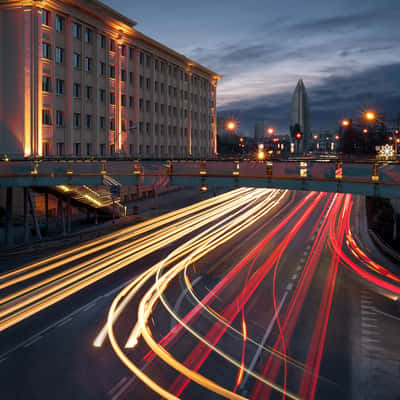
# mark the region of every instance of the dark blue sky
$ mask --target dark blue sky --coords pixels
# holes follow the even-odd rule
[[[373,107],[392,115],[400,112],[400,0],[274,0],[204,0],[200,1],[182,0],[154,0],[146,2],[136,2],[124,0],[105,0],[107,4],[138,22],[137,29],[201,63],[224,76],[218,91],[219,111],[237,116],[243,129],[251,134],[255,120],[266,120],[283,132],[287,131],[291,96],[298,79],[303,78],[310,98],[314,129],[335,127],[340,119],[348,115],[357,115],[362,109]]]

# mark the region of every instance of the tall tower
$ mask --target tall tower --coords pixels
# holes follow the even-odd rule
[[[308,98],[304,84],[302,79],[300,79],[297,84],[292,99],[291,109],[291,113],[290,130],[292,138],[296,141],[295,136],[297,132],[301,132],[304,135],[300,141],[298,151],[301,152],[306,152],[308,148],[311,143],[311,115],[309,105]]]

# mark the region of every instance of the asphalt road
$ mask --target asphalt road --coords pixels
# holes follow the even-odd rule
[[[94,252],[84,255],[82,249],[38,267],[60,265],[35,276],[27,276],[28,271],[20,271],[11,277],[0,276],[0,285],[21,276],[20,281],[1,289],[0,371],[2,399],[154,399],[163,397],[151,390],[123,364],[107,338],[93,345],[104,325],[112,302],[128,282],[144,282],[114,322],[115,338],[126,357],[162,389],[184,399],[220,399],[222,388],[232,393],[227,398],[275,399],[284,398],[325,399],[399,399],[400,357],[396,332],[400,326],[400,311],[394,291],[400,286],[393,277],[376,268],[370,251],[365,259],[357,249],[363,249],[363,234],[354,234],[357,247],[349,247],[349,231],[353,232],[354,217],[357,204],[351,196],[298,192],[241,190],[230,196],[213,198],[203,208],[172,215],[170,220],[151,223],[138,235],[138,228],[105,242],[107,246],[100,249],[101,242],[89,247]],[[139,316],[145,318],[145,326],[155,343],[160,342],[168,353],[163,361],[150,350],[158,350],[140,337],[136,345],[124,347]],[[147,281],[141,276],[160,261],[175,254],[176,258],[163,270],[156,268]],[[197,373],[191,381],[170,366],[174,361]],[[91,283],[90,279],[100,272],[93,267],[98,265],[111,273]],[[70,293],[72,276],[77,278],[81,289]],[[384,268],[386,260],[379,255],[379,265]],[[153,286],[153,295],[142,301]]]

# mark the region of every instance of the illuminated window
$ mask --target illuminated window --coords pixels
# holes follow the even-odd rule
[[[56,125],[59,129],[60,128],[64,127],[65,124],[64,113],[63,111],[57,110],[56,113]]]
[[[72,26],[72,32],[73,38],[80,39],[81,39],[82,31],[82,27],[81,25],[77,23],[73,23]]]
[[[56,79],[56,94],[59,95],[63,95],[64,93],[64,87],[65,85],[64,80],[58,79]]]
[[[43,92],[51,92],[52,88],[51,87],[51,78],[48,76],[43,76],[42,79],[42,88]]]
[[[81,124],[81,114],[79,113],[74,113],[73,116],[73,128],[78,129],[80,128]]]
[[[51,112],[49,109],[43,109],[42,112],[42,124],[45,125],[49,126],[52,125]]]
[[[51,59],[51,45],[47,43],[43,42],[45,43],[42,43],[42,57],[47,59]]]
[[[64,29],[65,21],[64,17],[60,16],[61,15],[56,15],[56,19],[55,23],[56,31],[58,32],[62,32]]]
[[[42,12],[42,24],[48,26],[50,26],[50,12],[46,10],[43,9]]]
[[[55,57],[56,63],[63,64],[64,62],[64,49],[59,47],[56,47],[56,55]]]

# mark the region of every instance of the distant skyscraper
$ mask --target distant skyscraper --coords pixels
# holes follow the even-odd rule
[[[297,132],[301,132],[303,136],[300,142],[299,148],[299,152],[306,152],[311,143],[311,115],[309,105],[308,98],[304,84],[302,79],[300,79],[297,84],[296,88],[293,95],[291,109],[291,116],[290,129],[292,137],[296,141],[295,136]]]

